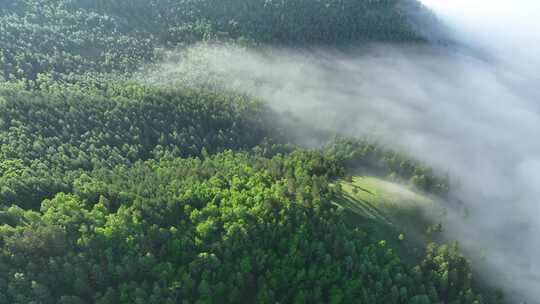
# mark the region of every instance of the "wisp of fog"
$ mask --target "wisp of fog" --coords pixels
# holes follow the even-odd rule
[[[540,132],[540,60],[536,55],[540,50],[540,6],[532,1],[464,1],[423,0],[449,27],[457,41],[481,52],[469,52],[453,48],[422,45],[364,45],[338,49],[321,48],[297,50],[263,48],[256,50],[226,45],[199,45],[180,52],[141,80],[161,83],[173,81],[193,85],[216,85],[258,96],[279,113],[291,113],[308,124],[349,136],[374,138],[392,148],[404,151],[444,172],[449,172],[455,182],[452,195],[467,204],[468,216],[449,216],[445,228],[446,237],[460,241],[465,250],[471,252],[480,248],[487,252],[482,269],[486,279],[504,288],[515,302],[537,303],[540,298],[540,203],[540,142],[536,137]]]

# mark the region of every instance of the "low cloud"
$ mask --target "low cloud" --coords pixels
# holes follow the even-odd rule
[[[528,22],[510,23],[522,15],[514,12],[511,16],[496,17],[478,8],[478,14],[488,16],[476,24],[470,15],[442,5],[429,4],[444,18],[460,41],[481,52],[474,52],[422,45],[365,45],[338,49],[249,49],[228,45],[199,45],[176,53],[154,71],[139,77],[140,81],[216,87],[244,92],[259,97],[279,113],[291,113],[307,124],[349,136],[373,138],[395,149],[404,151],[444,172],[449,172],[455,182],[453,195],[464,202],[468,210],[468,217],[450,215],[444,229],[448,238],[460,240],[468,251],[484,248],[488,255],[481,264],[489,266],[483,269],[486,278],[508,290],[514,302],[525,301],[536,303],[540,297],[540,242],[538,236],[540,232],[540,142],[536,139],[540,131],[540,95],[538,71],[540,64],[534,53],[536,42],[525,48],[523,37],[533,38],[536,33],[526,31]],[[486,29],[497,20],[508,22],[507,26],[500,36]],[[476,5],[489,6],[488,1],[479,1]]]

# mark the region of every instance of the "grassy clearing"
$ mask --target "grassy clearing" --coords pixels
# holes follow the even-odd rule
[[[436,208],[434,200],[413,190],[407,186],[383,180],[379,178],[366,176],[354,176],[351,183],[341,179],[342,196],[343,200],[340,202],[342,206],[362,215],[392,222],[396,215],[411,214]]]
[[[338,199],[335,203],[346,210],[350,223],[365,229],[375,238],[386,239],[395,244],[394,248],[401,248],[407,251],[411,249],[421,251],[425,242],[431,238],[426,232],[430,227],[442,220],[444,210],[437,200],[414,190],[411,187],[370,176],[354,176],[351,181],[342,180],[338,181],[342,191]]]

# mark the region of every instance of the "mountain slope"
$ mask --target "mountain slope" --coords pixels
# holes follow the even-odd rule
[[[174,1],[170,0],[136,1],[115,0],[111,1],[85,0],[26,0],[18,5],[3,5],[0,15],[0,79],[36,79],[39,73],[51,73],[54,78],[71,79],[78,75],[88,73],[124,73],[134,71],[144,63],[158,59],[161,49],[188,45],[201,41],[238,41],[250,44],[265,44],[298,46],[307,45],[332,45],[364,41],[415,42],[424,41],[415,31],[403,11],[399,9],[399,0],[368,1],[338,0],[267,1],[263,0],[204,0]]]
[[[298,48],[372,42],[425,43],[410,23],[400,0],[250,0],[26,0],[18,1],[0,0],[0,304],[225,303],[471,303],[496,303],[491,290],[479,285],[470,265],[457,246],[426,244],[420,237],[429,221],[419,222],[418,206],[432,205],[431,195],[444,197],[448,192],[448,178],[407,156],[366,141],[338,138],[325,147],[306,149],[293,140],[301,135],[320,133],[268,109],[264,103],[244,94],[161,84],[140,85],[129,78],[144,65],[159,62],[164,53],[199,42],[222,41],[251,48],[266,45]],[[424,196],[376,178],[347,177],[350,172],[390,177],[400,183],[410,183],[430,195]]]

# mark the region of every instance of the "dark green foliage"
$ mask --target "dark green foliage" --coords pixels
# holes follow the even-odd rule
[[[74,8],[82,7],[100,12],[122,16],[136,27],[152,28],[154,34],[161,35],[161,39],[170,42],[180,42],[214,36],[221,36],[234,39],[242,38],[262,43],[343,43],[348,41],[371,40],[411,41],[419,39],[409,25],[404,14],[398,10],[398,4],[405,1],[391,0],[367,1],[335,0],[325,0],[321,1],[307,0],[286,1],[280,0],[254,0],[250,1],[236,0],[194,0],[180,1],[162,0],[112,1],[78,0],[69,5]]]
[[[76,171],[87,171],[101,167],[110,167],[120,164],[131,164],[138,160],[164,155],[181,156],[198,155],[202,152],[213,153],[228,149],[240,149],[254,147],[270,133],[264,125],[264,106],[239,95],[191,90],[159,89],[135,85],[123,86],[119,84],[110,86],[103,91],[80,90],[74,87],[37,92],[22,91],[18,89],[7,89],[0,92],[0,204],[17,203],[28,208],[38,207],[43,198],[50,197],[57,192],[70,190]]]
[[[403,154],[388,149],[369,141],[344,138],[340,138],[331,144],[326,148],[326,154],[337,161],[345,167],[352,171],[360,169],[366,170],[371,173],[380,175],[394,179],[409,182],[417,188],[426,192],[443,196],[447,194],[449,189],[449,182],[447,177],[435,174],[431,168],[420,163]]]
[[[68,11],[60,6],[43,4],[44,1],[31,1],[29,8],[20,14],[7,14],[0,17],[0,78],[11,79],[37,79],[38,73],[51,72],[54,77],[66,77],[72,74],[80,74],[92,72],[123,72],[130,71],[139,66],[145,61],[153,59],[155,46],[146,34],[141,34],[131,28],[120,19],[108,15],[82,10]]]
[[[164,46],[188,45],[199,41],[218,40],[247,41],[251,43],[271,43],[295,45],[304,44],[339,44],[358,41],[421,41],[420,37],[413,31],[404,14],[398,9],[400,0],[357,1],[351,0],[298,0],[294,1],[244,0],[128,0],[40,0],[8,1],[0,6],[0,79],[36,79],[39,73],[51,73],[55,78],[70,79],[74,75],[92,72],[109,73],[121,73],[133,71],[144,63],[154,59],[158,49]]]

